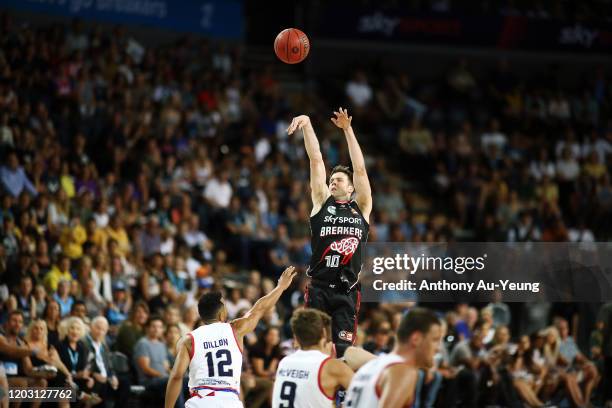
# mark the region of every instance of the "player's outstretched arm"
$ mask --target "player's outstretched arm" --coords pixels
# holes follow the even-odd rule
[[[385,370],[379,384],[381,391],[381,396],[378,407],[381,408],[401,408],[412,404],[414,397],[416,385],[418,378],[418,370],[403,364],[395,364]],[[402,393],[397,391],[402,389]]]
[[[372,195],[371,188],[367,174],[364,157],[351,125],[352,120],[352,116],[349,116],[347,110],[340,107],[338,112],[334,112],[335,117],[330,119],[334,124],[342,130],[346,138],[353,169],[353,183],[355,187],[356,199],[358,205],[366,221],[369,221],[369,216],[372,209]]]
[[[326,180],[326,171],[325,166],[320,149],[320,146],[309,117],[305,115],[301,115],[294,118],[287,130],[289,135],[293,134],[296,129],[301,129],[304,137],[305,148],[309,158],[311,175],[310,179],[311,195],[313,206],[312,215],[316,214],[330,195]]]
[[[165,408],[173,408],[181,391],[182,393],[183,379],[184,375],[188,368],[190,363],[190,354],[194,351],[191,350],[192,344],[190,336],[184,336],[179,343],[179,350],[170,375],[168,380],[165,401]]]
[[[241,318],[236,319],[231,322],[232,327],[233,327],[240,342],[242,342],[242,338],[248,333],[253,332],[261,318],[264,316],[265,312],[275,305],[284,291],[290,286],[293,279],[297,273],[295,267],[289,265],[281,275],[276,286],[271,292],[259,299],[247,313]]]
[[[354,371],[356,371],[368,362],[376,357],[375,355],[367,351],[362,348],[353,346],[349,346],[344,354],[344,360],[349,367]]]

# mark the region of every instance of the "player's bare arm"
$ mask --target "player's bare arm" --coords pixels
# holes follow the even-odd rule
[[[372,208],[372,195],[371,188],[367,174],[364,157],[354,132],[351,124],[353,116],[349,116],[347,110],[340,107],[338,112],[334,112],[335,117],[330,119],[338,128],[342,129],[347,141],[348,147],[353,169],[353,183],[355,188],[356,200],[365,220],[369,222],[369,218]]]
[[[291,266],[284,270],[279,279],[276,287],[267,295],[259,299],[247,313],[241,318],[236,319],[231,322],[231,324],[236,333],[239,344],[242,348],[242,340],[245,335],[253,331],[264,314],[277,303],[283,292],[290,286],[293,279],[297,273],[295,267]]]
[[[173,367],[168,380],[165,401],[165,408],[170,408],[174,407],[177,399],[182,390],[183,378],[190,364],[190,356],[192,353],[192,342],[190,336],[184,336],[180,341],[179,346],[179,350]]]
[[[322,367],[321,379],[322,387],[327,395],[334,395],[336,390],[340,387],[348,389],[354,374],[354,371],[345,363],[338,359],[331,359]]]
[[[395,364],[386,369],[379,381],[379,386],[381,390],[381,397],[379,403],[379,408],[401,408],[412,404],[415,393],[415,389],[418,378],[418,370],[405,364]],[[402,389],[402,393],[397,391]]]
[[[376,356],[360,347],[350,346],[345,352],[344,356],[344,360],[349,367],[354,371],[356,371],[368,362],[376,358]]]
[[[293,134],[296,129],[301,129],[303,133],[306,152],[309,158],[311,175],[310,179],[311,195],[313,206],[311,215],[315,214],[319,211],[330,194],[326,181],[326,171],[325,166],[320,149],[320,146],[309,117],[305,115],[301,115],[294,118],[287,130],[289,135]]]

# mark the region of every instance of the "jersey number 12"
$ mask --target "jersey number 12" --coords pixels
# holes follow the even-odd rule
[[[229,350],[218,350],[215,355],[217,360],[218,376],[223,377],[229,377],[233,376],[233,369],[227,369],[227,366],[231,366],[232,362],[231,354]],[[213,352],[209,352],[204,355],[207,361],[209,374],[211,377],[215,377],[215,370],[213,356]]]

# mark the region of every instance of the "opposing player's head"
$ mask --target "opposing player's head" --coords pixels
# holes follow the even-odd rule
[[[407,347],[414,352],[415,361],[419,367],[425,368],[429,368],[433,366],[433,360],[441,341],[442,333],[440,319],[431,311],[424,308],[415,308],[402,318],[397,333],[397,337],[400,347]]]
[[[353,183],[353,172],[348,167],[339,165],[332,169],[329,181],[329,189],[332,196],[337,200],[350,200],[353,193],[355,191]]]
[[[317,347],[323,351],[331,340],[331,320],[330,316],[323,312],[315,309],[306,308],[295,311],[290,321],[295,340],[301,349],[305,349]]]
[[[227,318],[228,314],[221,293],[217,291],[213,291],[202,295],[198,303],[198,310],[200,317],[204,322],[217,321],[224,322]]]

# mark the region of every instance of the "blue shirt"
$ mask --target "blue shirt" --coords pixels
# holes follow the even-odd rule
[[[5,190],[14,197],[18,197],[25,188],[31,195],[36,196],[37,192],[34,186],[29,180],[22,167],[19,167],[14,171],[5,165],[0,168],[0,179]]]

